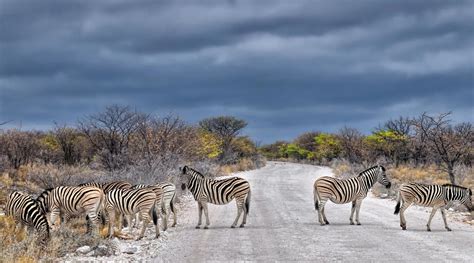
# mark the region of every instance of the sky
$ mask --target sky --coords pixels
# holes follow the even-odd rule
[[[424,112],[435,114],[452,111],[452,122],[474,122],[474,1],[416,0],[382,1],[378,0],[362,1],[265,1],[205,1],[108,0],[100,1],[0,0],[0,122],[10,121],[5,127],[42,130],[52,128],[54,122],[72,125],[85,115],[100,111],[110,104],[129,105],[138,110],[159,115],[177,114],[191,124],[209,116],[232,115],[246,120],[249,124],[244,133],[259,143],[270,143],[276,140],[289,140],[306,131],[336,132],[344,126],[354,127],[367,134],[387,120],[401,116],[417,116]]]

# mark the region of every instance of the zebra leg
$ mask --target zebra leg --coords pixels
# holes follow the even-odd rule
[[[237,216],[234,221],[232,225],[231,224],[231,228],[235,228],[241,215],[243,209],[243,205],[244,201],[241,199],[236,199],[237,211]],[[243,227],[244,226],[243,224],[239,227]],[[245,213],[244,214],[245,216]]]
[[[109,222],[108,227],[108,237],[111,238],[113,237],[114,231],[114,226],[116,218],[115,213],[115,211],[113,209],[108,211]]]
[[[210,224],[210,222],[208,212],[208,206],[206,202],[203,202],[202,205],[204,212],[204,213],[206,217],[206,226],[205,224],[204,229],[208,229],[208,227]]]
[[[443,206],[440,210],[441,210],[442,217],[445,225],[445,229],[448,231],[452,231],[448,226],[446,217],[445,212],[445,210]]]
[[[202,221],[202,215],[203,209],[202,205],[200,201],[198,201],[198,219],[199,217],[198,223],[196,227],[196,229],[199,229]]]
[[[157,211],[160,211],[160,218],[162,219],[163,231],[166,231],[168,226],[168,209],[167,202],[164,201],[166,200],[162,200],[160,209]]]
[[[148,215],[146,215],[146,212],[142,211],[138,212],[140,213],[142,220],[142,228],[138,238],[135,240],[139,240],[143,238],[144,236],[145,231],[149,221],[150,221],[150,219]]]
[[[324,207],[327,201],[327,199],[325,200],[323,199],[319,201],[318,212],[318,216],[321,227],[322,226],[326,224],[327,219],[326,219]]]
[[[325,223],[326,224],[330,224],[326,217],[325,212],[325,207],[323,207],[322,210],[323,219]]]
[[[60,212],[59,208],[54,208],[51,212],[51,228],[57,229],[56,225],[56,221],[58,216],[60,216]]]
[[[436,212],[438,208],[437,207],[433,207],[433,208],[428,221],[427,224],[427,231],[431,231],[430,227],[431,221]]]
[[[357,201],[356,199],[356,223],[357,225],[361,225],[360,221],[359,220],[359,214],[362,201],[362,199],[358,199]]]
[[[352,200],[352,205],[350,219],[350,225],[354,225],[354,223],[353,219],[355,211],[356,205],[356,200],[354,200],[353,202]]]
[[[400,225],[402,229],[402,230],[406,230],[406,220],[404,214],[405,210],[411,205],[411,202],[409,202],[403,201],[402,206],[399,213],[400,215]]]
[[[134,214],[130,214],[125,216],[127,223],[128,227],[128,231],[131,236],[133,233],[132,221],[134,216]]]

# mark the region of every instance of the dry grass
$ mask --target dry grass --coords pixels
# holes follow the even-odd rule
[[[218,174],[227,175],[237,172],[242,171],[246,171],[256,169],[261,167],[265,165],[265,160],[254,160],[250,158],[241,158],[238,163],[230,165],[224,165],[220,166]]]
[[[110,248],[107,255],[113,254],[113,246],[111,246],[110,241],[98,236],[90,235],[85,234],[85,227],[84,220],[73,220],[64,227],[56,231],[51,231],[51,238],[46,247],[42,247],[38,244],[36,235],[27,233],[26,229],[15,229],[15,221],[10,217],[0,216],[0,262],[36,262],[40,260],[51,261],[58,258],[63,257],[67,254],[75,252],[77,248],[87,245],[93,248],[101,245],[105,245]]]

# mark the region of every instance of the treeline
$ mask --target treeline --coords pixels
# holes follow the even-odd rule
[[[17,169],[22,166],[34,164],[44,164],[67,165],[71,166],[84,165],[100,170],[115,171],[126,169],[130,167],[146,167],[148,173],[153,173],[156,169],[165,165],[171,169],[176,169],[180,163],[206,161],[227,165],[238,163],[243,158],[258,159],[258,152],[255,143],[247,137],[239,134],[247,126],[246,122],[231,116],[214,117],[202,120],[198,125],[188,124],[177,115],[157,116],[137,111],[127,106],[113,105],[107,107],[101,112],[85,116],[71,126],[56,124],[53,129],[46,131],[26,131],[19,129],[6,129],[0,130],[0,171],[11,169]]]
[[[454,170],[457,165],[465,165],[472,166],[474,154],[473,146],[474,136],[474,131],[471,123],[465,122],[454,125],[449,118],[452,113],[445,113],[433,117],[425,113],[415,118],[402,117],[388,121],[374,130],[371,135],[364,135],[356,129],[347,127],[342,128],[336,133],[308,132],[300,135],[291,142],[279,141],[269,145],[261,146],[260,151],[269,159],[280,159],[307,160],[319,163],[326,163],[334,159],[345,159],[353,163],[374,163],[382,161],[387,162],[396,166],[400,164],[409,164],[418,165],[435,164],[448,173],[451,183],[455,184],[455,177]]]

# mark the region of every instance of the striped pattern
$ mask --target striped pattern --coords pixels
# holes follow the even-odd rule
[[[251,192],[249,182],[242,178],[236,177],[232,177],[216,180],[207,178],[195,170],[187,166],[183,166],[181,173],[185,176],[185,186],[190,190],[198,204],[199,221],[196,228],[200,228],[201,223],[202,213],[204,211],[206,218],[206,224],[204,228],[208,228],[210,223],[209,220],[207,203],[210,203],[220,205],[226,204],[236,199],[237,208],[238,208],[237,216],[232,225],[233,229],[236,226],[242,212],[244,212],[243,219],[240,227],[244,227],[249,210]]]
[[[129,183],[125,181],[115,181],[107,183],[102,183],[94,182],[84,183],[77,186],[92,186],[97,187],[103,190],[104,194],[106,194],[110,191],[114,189],[128,189],[132,188],[132,185]]]
[[[350,225],[354,224],[353,218],[355,211],[356,216],[355,220],[358,226],[360,225],[359,218],[359,213],[362,200],[366,197],[369,190],[377,181],[388,188],[392,185],[387,178],[385,172],[385,168],[379,165],[370,168],[362,172],[356,177],[348,179],[339,179],[332,177],[324,176],[319,178],[315,181],[313,189],[315,209],[318,211],[318,218],[321,225],[329,224],[329,223],[326,217],[324,208],[327,201],[330,200],[334,203],[341,204],[352,202],[352,206],[350,218]]]
[[[473,211],[472,200],[472,190],[460,186],[448,184],[442,185],[432,185],[413,183],[409,183],[407,184],[402,184],[400,187],[397,199],[397,204],[395,208],[395,214],[400,214],[400,225],[403,230],[406,230],[406,221],[404,215],[405,210],[412,204],[414,204],[433,208],[426,226],[427,226],[427,231],[431,231],[430,227],[431,221],[437,210],[440,208],[446,231],[452,231],[448,226],[445,214],[445,207],[451,202],[458,201],[465,205],[470,211]]]
[[[38,232],[39,238],[39,243],[44,246],[50,238],[49,227],[47,220],[45,215],[35,200],[28,195],[20,192],[13,192],[9,194],[6,205],[6,215],[13,217],[16,223],[22,226],[23,225],[34,228]]]
[[[143,238],[147,226],[150,220],[150,214],[153,218],[153,222],[155,226],[156,233],[156,237],[160,236],[158,221],[158,217],[156,213],[155,204],[157,197],[157,192],[162,192],[161,187],[146,187],[148,188],[126,190],[114,189],[107,193],[106,198],[106,210],[110,219],[109,222],[109,230],[108,234],[111,238],[113,235],[114,224],[117,213],[120,215],[119,226],[120,231],[122,228],[122,217],[125,216],[129,226],[131,226],[131,223],[133,215],[138,213],[143,222],[142,229],[138,238],[139,239]],[[133,227],[129,227],[129,233],[132,234]]]
[[[162,188],[162,197],[160,202],[157,198],[157,203],[161,203],[161,211],[160,216],[162,219],[163,230],[166,231],[168,224],[168,217],[170,210],[173,214],[173,222],[172,227],[175,227],[177,222],[177,213],[174,206],[174,203],[176,195],[176,188],[174,184],[166,182],[162,182],[164,183],[160,183],[153,185]],[[131,189],[138,189],[142,188],[149,187],[148,185],[140,184],[138,185],[134,185]]]
[[[50,222],[51,226],[55,226],[56,220],[58,216],[62,216],[61,224],[74,216],[79,216],[85,214],[87,215],[88,223],[88,233],[90,225],[95,225],[98,232],[99,217],[98,214],[103,207],[105,197],[103,192],[100,188],[91,186],[76,187],[64,186],[54,188],[45,190],[43,193],[38,196],[37,201],[44,212],[51,212]]]

